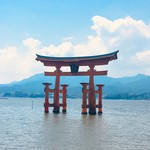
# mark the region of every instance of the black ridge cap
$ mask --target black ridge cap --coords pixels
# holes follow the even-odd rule
[[[113,57],[115,59],[117,59],[117,53],[120,51],[118,50],[116,51],[111,53],[99,55],[90,56],[86,56],[72,57],[56,57],[44,56],[37,54],[35,55],[37,56],[36,60],[43,59],[41,58],[46,59],[48,59],[56,61],[70,60],[79,59],[85,59],[83,60],[87,59],[91,59],[89,60],[94,59],[98,59],[102,58]]]

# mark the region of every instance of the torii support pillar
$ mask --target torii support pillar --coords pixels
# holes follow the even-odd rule
[[[82,91],[82,114],[87,114],[87,95],[88,91],[87,86],[90,84],[86,83],[79,83],[83,86]]]
[[[60,74],[61,70],[60,69],[61,67],[60,66],[56,66],[56,72],[55,70],[56,74],[55,86],[54,93],[54,106],[53,113],[57,113],[55,114],[59,113],[60,109],[59,98],[59,93],[60,79]]]
[[[66,109],[67,105],[66,101],[67,87],[69,85],[64,84],[60,85],[62,86],[62,112],[65,113],[66,113]]]
[[[89,114],[92,115],[96,115],[96,99],[95,94],[94,79],[94,73],[95,69],[94,71],[94,65],[90,65],[89,68],[90,66],[89,74],[90,72],[89,86]]]
[[[50,105],[49,100],[49,92],[50,88],[48,87],[52,84],[50,83],[43,83],[44,87],[45,86],[44,90],[45,94],[45,101],[44,106],[45,110],[44,111],[45,113],[49,113],[49,103]]]
[[[96,86],[98,87],[98,113],[99,115],[102,114],[102,87],[105,85],[101,84],[97,84]]]

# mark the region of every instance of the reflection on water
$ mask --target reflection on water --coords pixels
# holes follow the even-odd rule
[[[81,115],[81,100],[68,100],[68,108],[66,114],[52,114],[52,107],[49,114],[43,114],[43,99],[8,99],[2,100],[1,98],[0,103],[0,150],[26,150],[30,149],[35,150],[98,150],[149,150],[150,144],[150,101],[104,101],[103,105],[104,109],[103,108],[104,113],[101,115],[92,116],[88,115]]]

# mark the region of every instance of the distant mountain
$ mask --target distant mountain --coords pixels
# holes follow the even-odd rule
[[[95,79],[95,84],[103,84],[105,85],[103,89],[103,97],[110,99],[150,99],[150,76],[142,75],[144,74],[138,74],[140,75],[130,77],[116,78],[114,78],[106,76],[96,76]],[[42,74],[37,74],[21,81],[8,84],[0,84],[0,96],[4,96],[7,97],[11,96],[24,97],[43,97],[44,95],[43,91],[44,87],[41,83],[48,82],[52,83],[51,89],[52,88],[54,88],[55,78],[56,77],[49,77],[45,76],[41,73]],[[79,76],[79,77],[72,76],[70,77],[61,77],[61,84],[67,84],[69,85],[68,90],[68,97],[77,98],[81,97],[81,87],[80,83],[83,82],[88,82],[88,77]]]

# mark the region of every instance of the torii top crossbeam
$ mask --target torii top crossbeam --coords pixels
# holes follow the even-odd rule
[[[61,66],[70,66],[72,64],[76,64],[78,66],[88,66],[92,64],[93,65],[107,65],[109,61],[117,59],[117,53],[120,51],[115,51],[115,52],[107,54],[91,56],[77,57],[51,57],[39,55],[37,53],[37,57],[36,60],[39,61],[43,62],[45,66],[56,66],[61,64]]]
[[[44,65],[45,66],[53,66],[57,68],[57,67],[66,66],[70,66],[71,70],[71,72],[60,72],[60,76],[82,76],[89,75],[89,73],[87,72],[78,72],[79,66],[91,66],[102,65],[106,65],[112,60],[116,60],[117,58],[117,53],[120,51],[114,51],[116,52],[100,55],[91,56],[77,57],[53,57],[38,55],[37,53],[37,57],[36,59],[37,61],[41,61]],[[95,70],[94,75],[107,75],[107,70],[105,71],[96,71]],[[48,76],[56,76],[56,72],[45,72],[45,75]]]

